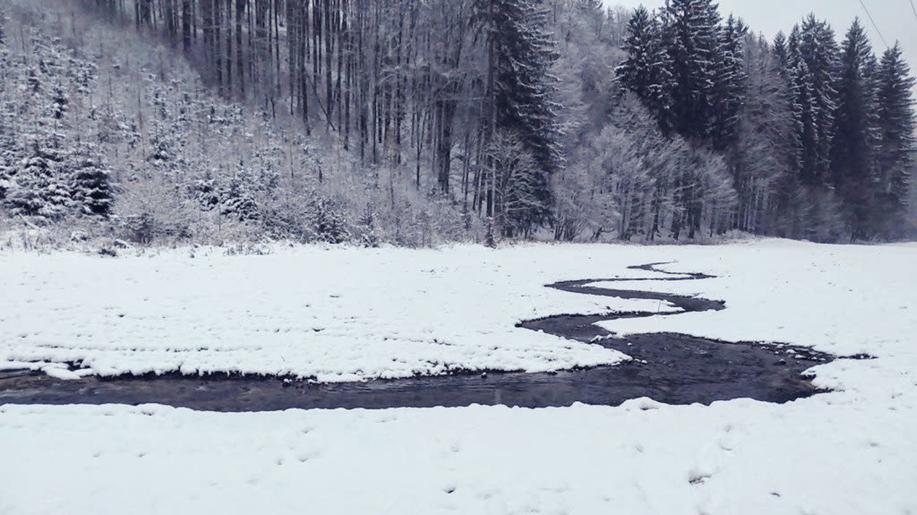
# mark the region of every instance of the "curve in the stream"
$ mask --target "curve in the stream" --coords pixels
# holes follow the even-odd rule
[[[804,372],[811,367],[832,361],[836,357],[803,347],[778,344],[721,341],[673,333],[638,334],[622,338],[594,324],[599,321],[656,316],[671,316],[683,313],[725,309],[725,302],[697,297],[645,291],[602,288],[590,285],[598,282],[671,281],[712,279],[706,274],[669,272],[656,268],[660,263],[630,267],[667,276],[661,277],[598,279],[558,282],[548,287],[572,293],[634,299],[650,299],[669,303],[680,310],[666,313],[624,312],[590,315],[560,315],[518,323],[519,327],[619,350],[635,359],[616,365],[551,373],[495,372],[458,373],[454,375],[371,381],[360,383],[318,384],[286,378],[229,375],[200,377],[177,374],[101,378],[89,377],[79,381],[64,381],[28,371],[0,372],[0,404],[134,404],[155,403],[195,409],[232,412],[280,410],[294,408],[370,408],[502,405],[536,408],[567,406],[577,402],[599,405],[617,405],[629,399],[647,397],[669,404],[709,403],[720,400],[748,398],[771,402],[785,402],[819,393]]]

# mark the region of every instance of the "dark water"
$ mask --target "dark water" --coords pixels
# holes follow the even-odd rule
[[[662,293],[590,287],[593,282],[631,281],[635,279],[595,279],[555,283],[549,287],[572,293],[669,302],[681,311],[670,314],[635,312],[594,315],[560,315],[524,322],[518,326],[579,341],[594,343],[626,353],[635,360],[619,365],[552,373],[459,373],[454,375],[338,384],[316,384],[287,378],[219,375],[202,377],[175,374],[84,379],[80,381],[63,381],[39,374],[20,371],[0,372],[0,404],[100,404],[111,403],[132,404],[155,403],[195,409],[232,412],[279,410],[293,408],[368,408],[500,405],[531,407],[568,406],[576,402],[599,405],[617,405],[632,398],[647,397],[670,404],[710,403],[719,400],[746,398],[780,403],[820,393],[802,373],[810,367],[832,361],[836,357],[803,347],[775,344],[727,342],[670,333],[634,335],[622,339],[593,324],[598,321],[657,316],[676,316],[684,312],[717,311],[727,308],[723,301]],[[677,281],[710,279],[710,275],[661,272],[668,277],[636,279]],[[655,272],[656,263],[632,268]]]

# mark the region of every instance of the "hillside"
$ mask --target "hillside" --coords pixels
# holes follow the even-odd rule
[[[534,238],[568,241],[699,241],[736,231],[820,241],[883,240],[903,238],[917,222],[910,184],[914,162],[912,75],[896,46],[877,57],[857,21],[840,42],[828,23],[809,17],[771,42],[759,37],[745,22],[718,12],[710,2],[677,2],[664,11],[604,9],[597,0],[378,0],[231,0],[46,1],[4,0],[0,103],[0,228],[41,234],[49,240],[112,238],[138,244],[290,241],[424,246],[456,241],[481,242]]]

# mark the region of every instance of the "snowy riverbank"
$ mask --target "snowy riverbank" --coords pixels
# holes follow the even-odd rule
[[[718,274],[718,280],[638,284],[635,288],[697,294],[726,301],[726,310],[610,323],[614,331],[678,331],[731,340],[778,340],[839,354],[870,353],[876,360],[839,361],[816,368],[816,383],[839,391],[781,405],[739,400],[704,406],[668,406],[637,399],[617,408],[590,406],[535,410],[489,407],[218,414],[157,406],[0,406],[0,454],[9,465],[0,469],[0,513],[253,513],[427,513],[828,514],[903,514],[917,512],[917,356],[916,244],[838,247],[770,240],[710,247],[524,246],[493,251],[472,247],[422,251],[300,248],[280,250],[269,256],[231,256],[167,252],[154,256],[108,259],[70,254],[0,254],[0,357],[11,362],[82,360],[98,373],[157,370],[294,372],[337,380],[441,371],[440,367],[558,369],[582,362],[616,362],[621,354],[513,327],[519,320],[561,313],[657,308],[635,301],[610,302],[543,288],[556,280],[648,275],[625,266],[656,261],[678,261],[667,269]]]

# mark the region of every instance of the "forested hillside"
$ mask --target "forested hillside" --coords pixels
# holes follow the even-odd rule
[[[661,11],[608,9],[595,0],[19,0],[0,0],[0,224],[64,229],[147,244],[168,241],[211,242],[275,239],[417,246],[464,240],[492,243],[502,239],[696,241],[735,231],[825,241],[873,241],[908,237],[917,225],[910,184],[915,168],[914,78],[898,45],[876,53],[856,19],[840,38],[828,24],[811,15],[770,41],[708,0],[672,0]]]

